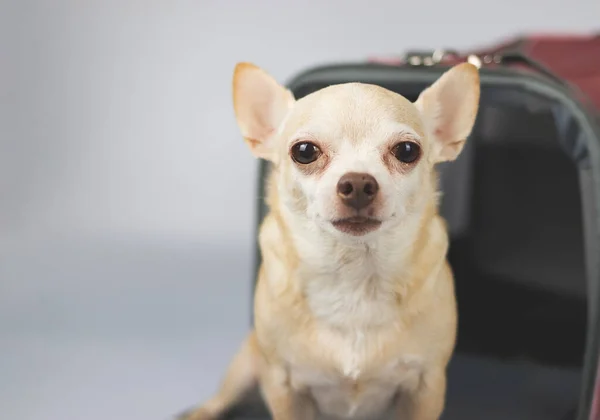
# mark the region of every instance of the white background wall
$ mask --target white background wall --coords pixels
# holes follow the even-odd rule
[[[307,66],[330,61],[360,59],[372,54],[397,54],[408,48],[465,47],[485,44],[523,31],[591,30],[600,26],[600,3],[596,0],[515,0],[469,2],[464,0],[396,1],[387,0],[351,1],[200,0],[190,1],[116,0],[16,0],[4,6],[2,73],[8,72],[6,100],[8,104],[8,133],[0,140],[0,158],[3,183],[3,231],[44,233],[86,230],[92,232],[104,230],[193,234],[218,238],[246,238],[251,234],[255,163],[241,141],[232,116],[230,82],[233,65],[240,60],[256,61],[283,82]]]
[[[308,66],[331,61],[359,60],[373,54],[398,54],[409,48],[481,46],[521,32],[600,31],[600,4],[599,0],[407,1],[375,0],[366,1],[184,0],[0,0],[0,301],[0,417],[38,420],[160,419],[210,394],[248,324],[256,164],[241,140],[232,115],[230,82],[233,65],[242,59],[256,62],[283,82]]]

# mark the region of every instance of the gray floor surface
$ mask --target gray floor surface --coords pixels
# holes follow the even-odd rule
[[[212,393],[227,363],[249,326],[251,263],[250,247],[222,247],[189,241],[158,238],[97,239],[83,238],[3,245],[0,254],[0,418],[27,420],[162,420]]]
[[[198,242],[160,238],[96,239],[87,238],[41,241],[2,246],[0,257],[0,418],[27,420],[166,420],[193,404],[208,397],[215,389],[231,357],[247,331],[249,324],[252,265],[250,247],[207,245]],[[447,420],[498,419],[562,420],[574,402],[579,380],[578,372],[550,369],[524,363],[493,364],[486,360],[457,356],[452,367]]]

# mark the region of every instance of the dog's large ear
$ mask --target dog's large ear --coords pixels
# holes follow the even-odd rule
[[[235,115],[244,139],[256,157],[274,161],[276,156],[273,138],[287,114],[293,105],[295,100],[291,92],[282,86],[272,77],[262,69],[250,63],[238,63],[235,68],[233,79],[233,100]]]
[[[469,63],[462,63],[445,72],[434,84],[422,92],[415,104],[421,113],[428,131],[429,135],[433,137],[433,163],[455,160],[460,153],[467,138],[470,134],[474,124],[479,106],[480,88],[478,68]]]

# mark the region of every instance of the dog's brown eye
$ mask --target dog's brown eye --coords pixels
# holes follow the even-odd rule
[[[396,145],[392,151],[397,160],[404,163],[408,164],[413,163],[420,157],[421,149],[419,145],[413,142],[405,141],[407,142],[401,142]]]
[[[291,150],[291,155],[294,161],[300,164],[308,164],[313,162],[320,156],[321,152],[319,148],[315,144],[308,142],[301,142],[294,145]]]

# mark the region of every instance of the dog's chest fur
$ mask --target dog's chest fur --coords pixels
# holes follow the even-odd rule
[[[369,337],[358,332],[352,337],[341,338],[323,337],[330,342],[326,346],[331,352],[330,356],[333,360],[337,359],[337,363],[327,367],[300,363],[290,365],[290,380],[292,387],[300,391],[308,392],[316,404],[320,413],[337,418],[376,418],[381,413],[389,409],[397,393],[404,389],[413,389],[417,386],[422,369],[422,359],[415,355],[403,354],[383,360],[375,360],[376,346],[366,343]]]
[[[346,331],[369,330],[383,326],[390,326],[400,318],[398,301],[400,290],[398,283],[398,261],[386,252],[368,248],[342,249],[331,246],[313,246],[309,249],[303,250],[304,260],[311,263],[299,266],[297,274],[303,285],[303,290],[309,309],[314,316],[323,323]]]
[[[290,363],[290,380],[295,388],[308,391],[322,413],[340,418],[361,418],[373,416],[387,408],[400,388],[411,388],[416,386],[420,375],[422,362],[419,357],[402,347],[402,336],[407,333],[400,321],[401,317],[396,286],[392,279],[386,279],[377,255],[360,252],[341,256],[342,261],[332,263],[324,260],[312,267],[305,289],[307,303],[316,319],[316,328],[313,332],[315,359],[329,361],[325,363],[295,362]],[[299,273],[304,276],[310,273]]]

